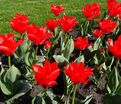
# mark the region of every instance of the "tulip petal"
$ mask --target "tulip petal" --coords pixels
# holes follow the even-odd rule
[[[44,70],[47,75],[49,75],[51,72],[51,66],[49,60],[46,60],[44,64]]]
[[[49,79],[51,81],[55,80],[59,75],[60,74],[60,70],[58,69],[56,70],[50,74]]]
[[[52,81],[48,83],[48,87],[50,87],[54,85],[57,85],[57,82],[56,81]]]
[[[20,39],[16,44],[16,48],[17,47],[23,43],[24,39]]]
[[[12,50],[7,47],[3,46],[0,46],[0,53],[8,55],[14,54],[12,53],[16,50]]]

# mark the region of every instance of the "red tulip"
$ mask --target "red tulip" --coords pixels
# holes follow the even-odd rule
[[[14,38],[14,34],[13,33],[2,35],[0,33],[0,53],[3,54],[7,55],[11,55],[15,52],[17,47],[21,44],[23,44],[21,43],[25,40],[22,39],[17,42],[16,42]]]
[[[80,63],[71,62],[68,66],[68,67],[65,68],[65,72],[66,74],[74,84],[78,84],[81,83],[85,84],[90,80],[87,78],[93,74],[92,70],[93,72],[93,68],[86,68],[84,67],[84,63],[80,62]]]
[[[51,48],[52,44],[49,40],[46,40],[44,43],[45,48]]]
[[[111,2],[109,3],[108,4],[108,9],[109,15],[113,17],[118,16],[121,12],[121,3],[115,2]]]
[[[107,0],[108,3],[115,2],[117,1],[115,0]]]
[[[64,32],[68,32],[72,30],[75,26],[75,25],[79,23],[77,22],[75,17],[73,17],[63,16],[63,17],[59,19],[59,22],[61,27]]]
[[[113,22],[109,19],[104,19],[103,21],[99,20],[98,19],[98,23],[102,32],[106,34],[108,34],[113,31],[116,27],[117,26],[117,22]]]
[[[11,21],[10,22],[10,23],[12,27],[15,31],[20,33],[21,34],[25,32],[27,28],[28,24],[28,17],[26,15],[22,14],[16,14],[16,17],[13,17]]]
[[[85,16],[85,18],[86,16],[88,20],[91,20],[100,16],[100,5],[96,3],[91,4],[93,5],[87,4],[85,8],[83,7],[82,6],[82,11]]]
[[[108,39],[109,49],[108,47],[109,52],[111,52],[116,58],[121,59],[121,34],[115,42],[114,43],[112,39]]]
[[[59,70],[58,65],[56,62],[49,64],[51,63],[47,60],[46,60],[43,67],[35,64],[31,66],[33,67],[32,68],[34,71],[35,79],[38,83],[39,84],[45,87],[50,87],[57,84],[57,82],[55,81],[57,77],[58,77],[60,73],[60,68]]]
[[[93,32],[95,37],[99,37],[103,35],[102,31],[98,29],[95,29],[94,32]]]
[[[88,43],[88,38],[86,38],[84,39],[83,37],[79,36],[74,42],[75,47],[79,49],[80,50],[84,50],[87,46],[91,45]]]
[[[64,11],[64,7],[63,9],[62,5],[57,5],[57,6],[54,4],[53,4],[49,7],[51,8],[51,12],[55,15],[57,16],[62,12]]]
[[[52,18],[48,20],[46,20],[46,25],[50,30],[54,30],[58,25],[58,20],[55,20]]]
[[[32,24],[28,26],[27,31],[27,35],[29,40],[31,40],[34,44],[39,45],[39,44],[43,44],[44,41],[52,35],[52,32],[47,32],[47,27],[41,26],[40,28],[33,24]]]

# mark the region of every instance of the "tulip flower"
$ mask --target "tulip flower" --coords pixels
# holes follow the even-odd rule
[[[10,22],[11,27],[17,32],[21,34],[22,34],[26,31],[28,24],[28,17],[26,15],[22,14],[16,14],[16,16],[15,18],[14,16]]]
[[[14,38],[14,34],[12,33],[8,34],[6,34],[4,35],[0,34],[0,53],[3,54],[8,55],[8,56],[13,54],[16,50],[16,48],[20,45],[21,45],[24,40],[22,39],[17,42],[16,42]]]
[[[109,3],[108,4],[108,9],[109,15],[113,17],[118,16],[121,12],[121,4],[117,2],[111,2]]]
[[[88,20],[91,20],[100,16],[100,5],[96,3],[91,4],[93,5],[87,4],[85,8],[83,6],[81,10],[83,11],[82,12],[85,16],[85,18],[86,16]]]
[[[37,26],[33,24],[32,24],[28,26],[27,31],[27,35],[28,39],[32,41],[33,43],[37,45],[45,43],[43,42],[52,35],[52,32],[47,32],[47,27],[41,26],[40,28]]]
[[[60,13],[64,11],[64,7],[63,9],[62,5],[57,5],[57,6],[54,4],[53,4],[49,7],[51,8],[51,12],[55,15],[57,16],[61,14]]]
[[[107,0],[108,3],[115,2],[117,1],[115,0]]]
[[[116,58],[121,59],[121,35],[120,35],[117,40],[113,42],[113,40],[109,38],[108,41],[109,49],[108,47],[109,52],[111,52]]]
[[[52,43],[48,40],[47,39],[44,43],[44,47],[46,48],[50,48],[52,45]]]
[[[117,26],[117,22],[113,22],[109,19],[103,19],[105,20],[100,21],[102,20],[98,20],[98,23],[100,28],[103,33],[108,34],[113,31],[116,27]]]
[[[104,35],[101,30],[97,29],[96,28],[93,32],[95,37],[99,37]]]
[[[51,87],[57,84],[57,82],[55,81],[57,77],[58,77],[60,73],[60,68],[59,70],[58,65],[56,62],[49,64],[51,63],[47,60],[46,60],[43,67],[36,64],[34,64],[33,63],[32,68],[34,71],[35,79],[38,83],[39,84],[45,87]]]
[[[83,39],[85,38],[82,37],[81,36],[77,37],[78,38],[74,41],[74,45],[77,49],[81,50],[85,50],[84,49],[91,44],[88,43],[88,38]]]
[[[72,30],[75,26],[75,25],[79,23],[77,22],[75,17],[63,16],[63,17],[59,19],[59,22],[61,27],[64,32],[68,32]]]
[[[84,63],[80,62],[80,63],[71,62],[66,68],[65,66],[65,72],[66,74],[74,84],[79,84],[80,83],[85,84],[89,81],[88,78],[88,77],[92,75],[93,74],[92,70],[93,72],[93,68],[86,68],[84,67]]]
[[[54,30],[58,25],[58,20],[55,20],[52,18],[48,20],[46,20],[46,25],[50,30]]]
[[[77,86],[77,84],[81,83],[84,84],[85,84],[90,80],[87,78],[93,74],[92,70],[93,72],[93,68],[86,68],[84,67],[84,63],[80,62],[80,63],[71,62],[66,68],[65,66],[65,72],[66,74],[74,84],[72,100],[72,104],[74,104],[74,100],[76,92]]]

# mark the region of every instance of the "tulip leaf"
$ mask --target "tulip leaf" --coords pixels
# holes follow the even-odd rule
[[[6,83],[13,84],[21,74],[19,70],[13,65],[7,70],[7,71],[4,77],[4,80]]]
[[[13,55],[20,57],[24,57],[31,44],[30,40],[29,42],[26,36],[24,38],[24,42],[18,47],[15,54]]]
[[[43,97],[37,96],[33,98],[35,99],[32,100],[32,104],[46,104],[46,103]]]
[[[68,40],[65,46],[65,48],[63,53],[64,57],[68,59],[69,61],[70,56],[74,49],[74,43],[72,38]]]
[[[35,53],[33,48],[31,48],[26,54],[24,60],[25,58],[25,63],[29,66],[30,66],[34,63],[35,59],[36,58]]]
[[[108,79],[106,88],[107,88],[109,94],[117,94],[121,95],[121,75],[120,77],[119,72],[117,68],[115,68],[109,73],[108,74],[108,78],[107,76]]]
[[[92,95],[90,95],[86,97],[85,100],[82,101],[83,104],[89,104],[92,99]]]
[[[55,37],[58,33],[58,28],[56,27],[54,31],[54,32]]]
[[[83,54],[82,56],[80,56],[77,58],[76,58],[74,62],[78,63],[79,62],[84,62],[85,61],[84,56]]]
[[[0,87],[2,91],[5,95],[11,95],[13,93],[7,88],[6,84],[4,84],[0,79]]]
[[[77,100],[79,99],[75,100],[75,104],[90,104],[91,101],[93,97],[91,96],[93,95],[91,95],[87,96],[84,100]]]
[[[56,62],[60,63],[64,63],[65,62],[69,63],[67,59],[65,57],[61,55],[53,55],[54,58]]]
[[[21,74],[19,70],[13,65],[14,66],[11,66],[2,76],[1,74],[2,77],[0,81],[0,84],[2,92],[7,95],[11,95],[15,89],[14,90],[14,86],[13,88],[15,82],[17,81],[18,77],[20,77]]]
[[[7,100],[6,102],[10,102],[20,97],[21,96],[22,96],[27,93],[31,88],[32,90],[32,86],[25,80],[21,80],[17,81],[14,85],[14,88],[16,88],[14,92],[16,93],[13,97]]]
[[[95,42],[93,48],[94,46],[94,50],[98,50],[101,46],[102,44],[102,40],[100,36]]]
[[[5,85],[7,85],[4,81],[4,76],[6,72],[5,69],[2,68],[0,75],[0,87],[2,91],[5,95],[11,95],[12,93],[8,87]]]

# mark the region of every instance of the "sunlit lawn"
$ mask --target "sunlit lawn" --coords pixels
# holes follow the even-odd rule
[[[24,13],[29,16],[30,20],[30,23],[33,23],[39,25],[43,25],[45,24],[45,20],[50,18],[54,16],[50,11],[50,10],[49,6],[54,3],[55,4],[62,4],[64,8],[66,8],[65,12],[66,14],[71,16],[71,15],[75,16],[78,20],[79,21],[80,21],[85,18],[84,17],[82,14],[80,9],[81,7],[86,5],[86,3],[99,2],[100,2],[102,7],[102,11],[106,10],[106,0],[0,0],[0,34],[1,34],[12,31],[12,29],[10,27],[9,22],[11,18],[9,17],[13,16],[17,13]]]

